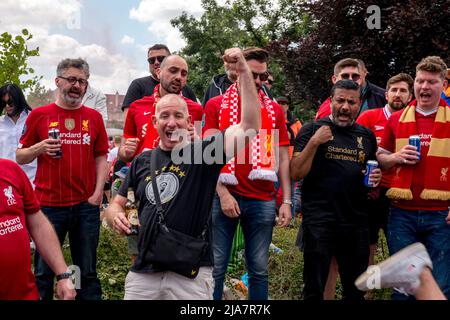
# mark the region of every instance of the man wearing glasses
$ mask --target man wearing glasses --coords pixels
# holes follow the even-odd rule
[[[254,81],[258,92],[261,112],[261,129],[257,137],[253,139],[245,149],[245,156],[240,155],[230,160],[222,170],[216,188],[217,194],[213,203],[212,215],[214,240],[213,244],[214,262],[213,276],[215,281],[214,299],[218,300],[222,298],[225,276],[230,255],[233,237],[239,221],[241,224],[245,240],[245,255],[249,276],[249,300],[268,300],[268,264],[269,250],[276,213],[275,191],[274,182],[278,181],[277,168],[283,192],[283,203],[279,210],[278,226],[287,227],[291,220],[291,189],[289,171],[288,137],[283,112],[280,106],[268,98],[262,91],[262,83],[268,79],[267,66],[269,56],[266,50],[258,48],[248,48],[242,52],[252,72]],[[214,135],[218,130],[222,131],[239,122],[241,110],[241,94],[238,89],[239,73],[236,82],[222,95],[210,99],[205,107],[205,117],[204,136]],[[279,147],[279,158],[274,151],[274,147]]]
[[[159,76],[161,64],[165,58],[171,54],[167,46],[163,44],[156,44],[148,49],[148,59],[150,75],[145,77],[139,78],[132,81],[128,89],[123,102],[122,109],[126,112],[126,110],[131,104],[133,102],[146,96],[150,96],[153,94],[155,86],[159,84]],[[182,90],[182,95],[187,98],[195,102],[197,101],[195,94],[191,88],[186,85]]]
[[[385,90],[373,84],[366,80],[368,72],[364,63],[361,59],[356,59],[346,58],[337,62],[334,68],[334,73],[331,79],[333,84],[340,80],[345,80],[350,79],[356,82],[362,89],[362,102],[359,113],[360,114],[366,110],[371,109],[384,107],[387,102],[385,96]],[[331,113],[331,106],[330,108],[331,99],[327,98],[319,108],[315,118],[317,120],[330,115]]]
[[[101,202],[108,169],[106,157],[108,150],[108,140],[102,117],[99,112],[83,105],[82,100],[88,86],[89,66],[83,59],[64,59],[58,64],[55,83],[58,88],[56,103],[34,109],[27,118],[16,156],[18,164],[26,164],[37,158],[38,164],[35,182],[35,191],[42,210],[54,227],[62,245],[68,232],[73,264],[80,268],[81,276],[81,289],[78,290],[77,299],[86,300],[101,300],[101,285],[96,273],[97,247],[99,239],[100,217],[99,206]],[[51,300],[53,296],[54,273],[37,252],[34,259],[36,279],[40,297],[45,300]],[[65,279],[67,273],[56,275],[56,280]]]

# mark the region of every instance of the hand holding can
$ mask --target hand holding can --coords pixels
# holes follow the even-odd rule
[[[59,129],[55,128],[52,128],[51,130],[50,128],[48,132],[49,138],[56,139],[60,139],[60,133]],[[62,154],[62,150],[60,149],[56,151],[54,156],[52,157],[55,158],[61,158]]]
[[[409,137],[409,142],[408,144],[417,148],[418,156],[418,161],[420,161],[421,157],[421,143],[420,136],[416,135],[413,135]]]
[[[368,161],[367,161],[364,179],[364,182],[365,186],[372,188],[375,187],[375,183],[371,182],[369,178],[374,169],[377,169],[378,167],[378,162],[374,160],[370,160]]]

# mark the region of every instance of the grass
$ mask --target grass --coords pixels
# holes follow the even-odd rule
[[[300,222],[296,221],[290,228],[274,228],[273,243],[284,251],[280,254],[271,252],[269,259],[269,297],[273,300],[300,300],[303,287],[303,257],[299,249],[295,246],[295,242]],[[116,234],[102,226],[100,236],[100,240],[98,250],[98,275],[101,282],[103,294],[103,299],[114,300],[119,300],[123,299],[124,293],[124,284],[125,278],[131,264],[131,261],[127,251],[127,239]],[[385,237],[380,237],[379,248],[377,251],[376,262],[383,260],[383,250],[386,255],[387,251]],[[390,289],[374,291],[372,299],[377,300],[390,299]],[[232,274],[227,276],[226,284],[230,287],[232,277],[238,279],[246,272],[243,265],[239,269]],[[66,244],[63,250],[67,262],[71,264],[70,252]],[[340,299],[342,295],[342,288],[338,278],[336,293],[336,298]],[[235,291],[234,297],[238,297]]]

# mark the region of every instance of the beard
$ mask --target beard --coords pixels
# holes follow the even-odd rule
[[[165,79],[161,78],[160,81],[160,83],[162,87],[166,92],[175,94],[179,94],[181,91],[183,87],[181,82],[177,81],[165,81]]]
[[[82,90],[73,87],[69,89],[61,89],[62,97],[63,95],[63,100],[69,105],[77,105],[81,104],[84,94]],[[71,97],[69,94],[69,93],[73,93],[78,94],[78,97]]]
[[[406,107],[408,105],[402,102],[404,101],[398,100],[396,100],[391,102],[390,101],[389,105],[392,109],[397,111],[402,109]]]

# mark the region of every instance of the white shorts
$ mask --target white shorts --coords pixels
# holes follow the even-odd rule
[[[142,273],[138,273],[130,271],[125,280],[125,293],[124,300],[212,300],[213,296],[214,282],[212,275],[213,267],[200,267],[199,273],[195,279],[190,279],[173,272]]]

